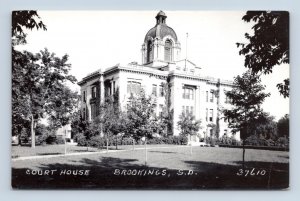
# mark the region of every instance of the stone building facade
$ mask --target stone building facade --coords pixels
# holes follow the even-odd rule
[[[232,135],[226,121],[220,112],[221,108],[231,107],[231,106],[225,95],[225,91],[232,90],[233,82],[204,76],[201,73],[201,68],[187,59],[180,59],[181,46],[175,31],[165,23],[167,16],[161,10],[156,17],[156,25],[147,32],[142,47],[142,65],[135,62],[124,65],[119,64],[115,66],[107,68],[103,71],[99,70],[88,75],[79,82],[82,97],[81,106],[83,117],[89,120],[93,120],[99,113],[100,104],[104,101],[105,96],[109,96],[119,92],[119,103],[122,109],[126,109],[127,102],[131,94],[138,93],[142,87],[146,93],[156,99],[156,114],[158,115],[166,105],[164,87],[168,85],[170,92],[170,104],[168,109],[173,111],[173,135],[179,135],[179,130],[177,124],[179,117],[182,112],[190,112],[195,116],[197,120],[201,120],[201,129],[193,141],[197,142],[202,138],[209,136],[213,133],[212,124],[219,124],[220,132],[219,137],[225,135],[230,136]],[[238,132],[234,137],[238,140],[240,139]]]

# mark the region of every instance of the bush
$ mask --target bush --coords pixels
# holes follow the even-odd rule
[[[128,137],[124,137],[123,139],[122,137],[121,144],[122,145],[133,145],[133,138]]]
[[[48,135],[46,139],[46,143],[49,144],[56,144],[56,135]]]
[[[275,142],[276,146],[288,148],[289,146],[289,142],[288,138],[284,137],[279,137],[276,142],[276,144]]]
[[[74,137],[74,141],[77,142],[78,146],[87,146],[87,142],[86,138],[83,134],[79,133],[80,134],[76,134]]]
[[[256,135],[251,135],[253,136],[249,136],[245,141],[245,145],[258,146],[269,146],[286,147],[286,149],[289,145],[289,142],[287,138],[286,137],[282,137],[278,138],[276,142],[274,140],[270,139],[260,138]]]
[[[46,140],[48,137],[48,135],[46,134],[41,135],[37,136],[36,141],[36,145],[45,145],[46,144]]]
[[[106,137],[100,137],[99,135],[91,137],[91,139],[87,140],[86,141],[86,137],[82,134],[78,134],[74,136],[74,141],[78,143],[78,146],[88,146],[100,148],[101,147],[105,147],[106,145]],[[182,145],[186,145],[189,139],[185,136],[169,136],[167,137],[156,137],[149,139],[147,139],[147,144],[169,144]],[[133,138],[129,137],[112,136],[108,136],[108,146],[116,146],[116,144],[121,145],[133,145]],[[145,143],[144,142],[140,140],[136,142],[134,143],[136,144],[142,145]]]
[[[63,137],[61,136],[56,136],[55,143],[58,144],[65,144],[65,141]]]
[[[100,148],[106,146],[106,139],[102,137],[98,136],[94,136],[88,141],[88,145],[92,147]]]

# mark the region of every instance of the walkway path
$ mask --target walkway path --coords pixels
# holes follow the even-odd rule
[[[59,157],[76,156],[81,155],[85,155],[100,154],[113,153],[118,152],[133,151],[138,150],[142,150],[146,149],[143,147],[138,148],[125,150],[105,150],[97,151],[91,152],[93,151],[87,152],[74,153],[60,154],[47,155],[35,156],[27,156],[15,158],[12,159],[12,161],[28,160],[35,159],[41,159]],[[186,148],[191,146],[179,145],[179,146],[175,146],[159,147],[147,147],[147,150],[159,149],[172,148]]]

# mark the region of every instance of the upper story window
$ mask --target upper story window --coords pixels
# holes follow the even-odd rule
[[[156,98],[157,94],[157,86],[158,85],[154,84],[152,86],[152,96],[153,94]]]
[[[164,96],[164,87],[165,86],[161,85],[159,87],[159,96],[162,97]]]
[[[153,51],[152,42],[149,40],[147,43],[147,62],[151,62],[152,60]]]
[[[166,62],[168,62],[172,61],[172,41],[168,39],[165,41],[165,53],[164,58]]]
[[[194,98],[194,89],[189,87],[183,87],[183,99],[189,99],[193,100]]]
[[[209,114],[209,121],[212,122],[213,122],[213,109],[210,109]]]
[[[214,102],[214,91],[212,90],[211,89],[209,98],[210,102]]]
[[[96,98],[97,96],[96,86],[95,86],[93,87],[92,87],[91,91],[92,89],[91,93],[92,91],[92,98]]]
[[[206,91],[206,102],[208,102],[208,91]]]
[[[139,94],[141,91],[141,83],[134,81],[128,81],[127,84],[127,93],[131,95],[135,94]]]
[[[83,91],[83,102],[86,103],[86,91]]]

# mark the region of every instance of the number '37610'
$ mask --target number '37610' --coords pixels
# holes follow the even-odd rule
[[[253,169],[239,169],[237,173],[235,173],[239,176],[246,176],[244,177],[251,176],[262,176],[266,175],[266,170],[262,169],[264,170],[259,170],[255,168],[251,168]]]

